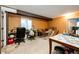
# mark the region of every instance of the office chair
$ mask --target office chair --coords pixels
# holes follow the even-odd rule
[[[21,42],[25,42],[24,37],[25,37],[25,33],[26,29],[22,27],[18,27],[16,32],[16,36],[15,45],[17,42],[19,46]]]

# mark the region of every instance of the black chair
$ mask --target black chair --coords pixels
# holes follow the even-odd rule
[[[19,43],[17,44],[20,45],[20,42],[25,42],[24,37],[25,37],[25,33],[26,29],[22,27],[18,27],[20,28],[17,28],[16,34],[16,38],[15,43]]]
[[[54,53],[59,54],[65,54],[65,50],[64,47],[59,46],[55,46],[54,50],[57,51]]]
[[[74,49],[69,48],[60,46],[55,46],[54,50],[57,51],[54,53],[59,54],[74,54]]]

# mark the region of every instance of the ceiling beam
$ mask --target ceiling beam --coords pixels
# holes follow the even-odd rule
[[[35,14],[29,12],[18,10],[17,9],[17,14],[30,17],[41,19],[48,21],[51,21],[53,19],[48,17],[47,17]]]
[[[48,18],[50,17],[43,16],[36,14],[24,11],[17,9],[16,8],[17,12],[16,14],[26,16],[36,18],[48,21],[50,21],[54,18]],[[6,6],[2,5],[5,7],[13,9],[15,9],[7,6]],[[9,11],[8,13],[10,13]],[[14,12],[13,14],[15,14]]]

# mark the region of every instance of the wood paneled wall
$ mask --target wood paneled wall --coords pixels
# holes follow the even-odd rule
[[[9,31],[17,27],[20,27],[21,20],[21,16],[17,15],[9,14],[8,21],[8,27]]]
[[[41,19],[33,18],[29,18],[32,19],[32,25],[37,29],[44,29],[52,27],[56,27],[59,31],[61,33],[65,32],[63,31],[67,32],[68,32],[68,31],[67,27],[69,23],[70,23],[68,19],[67,20],[64,16],[61,16],[53,18],[53,20],[51,21],[45,21]],[[9,27],[9,30],[13,29],[12,28],[20,26],[21,16],[19,15],[10,15],[9,18],[9,25],[8,23]],[[78,18],[79,16],[79,11],[77,12],[76,12],[72,15],[70,15],[72,16],[68,18]]]
[[[62,18],[54,18],[56,19],[52,19],[54,20],[49,22],[49,27],[56,27],[57,29],[58,31],[59,29],[59,33],[64,33],[62,32],[66,31],[67,21]]]
[[[16,27],[19,27],[21,24],[20,25],[21,21],[21,15],[19,15],[9,14],[8,23],[8,29],[10,30]],[[32,24],[35,28],[41,30],[39,29],[44,29],[48,28],[48,22],[41,19],[33,18],[30,17],[28,18],[32,20]]]
[[[41,19],[32,18],[32,22],[33,26],[37,29],[47,29],[48,27],[48,21],[45,21]]]
[[[67,17],[66,19],[64,16],[61,16],[57,17],[52,19],[54,20],[50,21],[49,22],[49,27],[56,27],[59,31],[59,33],[68,32],[68,29],[67,28],[70,23],[70,22]],[[69,19],[74,18],[79,18],[79,11],[77,12],[76,12],[69,17]]]

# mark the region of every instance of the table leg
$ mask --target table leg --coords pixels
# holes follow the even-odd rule
[[[49,39],[49,54],[51,54],[52,50],[52,41],[53,40]]]

